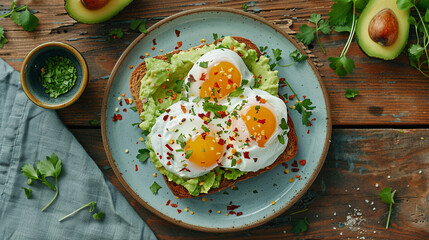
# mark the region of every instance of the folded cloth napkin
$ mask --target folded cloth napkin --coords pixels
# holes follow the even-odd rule
[[[104,177],[102,173],[80,144],[62,123],[54,110],[49,110],[38,107],[29,100],[21,89],[19,73],[0,58],[0,239],[156,239],[153,233],[117,189],[112,186]],[[42,213],[41,209],[54,197],[55,192],[39,182],[34,182],[31,186],[27,186],[27,178],[21,172],[21,167],[26,163],[36,165],[37,160],[42,160],[54,153],[62,160],[62,172],[59,178],[59,194],[56,200]],[[61,217],[94,200],[97,204],[96,210],[105,212],[105,217],[102,221],[94,220],[88,207],[62,222],[58,221]],[[28,200],[22,187],[32,187],[31,198]]]

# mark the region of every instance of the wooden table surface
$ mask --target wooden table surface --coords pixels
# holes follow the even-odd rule
[[[311,13],[320,13],[326,19],[332,3],[328,0],[246,1],[211,0],[150,1],[136,0],[115,17],[105,23],[90,25],[78,23],[67,15],[62,0],[45,1],[37,0],[18,1],[18,5],[28,4],[39,19],[39,24],[34,32],[25,32],[8,18],[0,19],[0,24],[5,30],[9,41],[0,52],[0,57],[19,71],[24,58],[31,49],[42,43],[50,41],[61,41],[70,44],[82,52],[88,63],[90,72],[90,81],[83,95],[75,104],[58,112],[63,122],[67,125],[107,177],[124,195],[138,213],[152,229],[159,239],[198,239],[202,237],[209,239],[227,238],[242,239],[322,239],[326,238],[337,239],[348,238],[371,239],[429,239],[429,79],[422,76],[409,65],[407,57],[403,52],[395,61],[384,61],[366,57],[354,40],[347,55],[355,60],[356,67],[353,73],[344,78],[337,77],[329,67],[328,57],[339,55],[347,39],[347,35],[335,33],[320,36],[327,53],[323,54],[318,46],[310,47],[314,61],[317,65],[329,95],[333,127],[332,140],[326,160],[321,172],[306,195],[295,205],[294,210],[308,208],[307,212],[291,216],[292,210],[257,228],[239,232],[218,234],[199,232],[176,226],[158,217],[141,206],[125,191],[111,169],[103,148],[100,126],[91,126],[88,121],[96,119],[100,121],[102,98],[111,70],[123,51],[139,34],[128,29],[131,19],[145,19],[149,27],[158,21],[175,13],[204,6],[228,7],[242,10],[242,3],[247,3],[249,12],[281,24],[291,19],[291,31],[298,31],[300,25],[307,23]],[[397,190],[389,229],[385,230],[388,208],[377,196],[383,187],[392,187]],[[307,232],[297,235],[292,232],[291,221],[306,217],[310,224]],[[112,28],[122,28],[125,34],[122,39],[110,40],[108,34]],[[359,89],[359,96],[353,100],[345,99],[345,88]],[[10,8],[11,0],[1,0],[0,13]]]

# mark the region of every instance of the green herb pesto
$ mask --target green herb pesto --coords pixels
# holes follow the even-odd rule
[[[39,79],[45,89],[45,92],[49,94],[51,98],[57,98],[59,95],[67,93],[75,84],[77,77],[77,70],[73,62],[69,58],[65,57],[58,56],[54,56],[47,59],[44,66],[42,67],[41,72]]]

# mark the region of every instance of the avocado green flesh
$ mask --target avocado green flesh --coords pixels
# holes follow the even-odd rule
[[[406,44],[408,40],[409,30],[409,25],[408,18],[410,14],[410,10],[399,10],[397,7],[396,0],[370,0],[361,14],[358,21],[356,32],[358,43],[360,47],[368,56],[373,57],[380,58],[386,60],[391,60],[395,58],[400,55]],[[396,40],[393,44],[389,46],[385,46],[372,40],[369,35],[368,30],[369,25],[373,17],[381,11],[387,8],[392,10],[396,17],[398,22],[398,36]]]
[[[134,0],[110,0],[106,5],[99,9],[93,10],[88,9],[82,4],[81,0],[65,0],[65,9],[70,16],[77,21],[82,23],[93,24],[103,22],[108,20],[119,13],[119,12]]]

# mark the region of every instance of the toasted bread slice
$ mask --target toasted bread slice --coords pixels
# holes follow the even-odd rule
[[[201,194],[198,196],[203,196],[208,194],[215,193],[233,186],[236,182],[245,180],[256,176],[271,169],[280,164],[290,160],[297,154],[298,146],[298,141],[293,123],[288,113],[288,121],[289,131],[287,135],[288,141],[285,151],[269,166],[254,172],[249,172],[235,180],[222,179],[218,188],[211,188],[207,194]],[[141,82],[141,80],[146,73],[146,66],[144,61],[136,67],[131,75],[130,82],[130,90],[139,114],[144,111],[142,102],[139,97]],[[168,180],[166,176],[164,176],[166,183],[174,195],[180,198],[191,198],[196,196],[191,196],[186,188],[173,182]],[[241,37],[232,37],[237,41],[246,44],[247,49],[253,49],[256,51],[259,59],[261,54],[257,46],[248,39]],[[167,53],[163,55],[153,57],[155,58],[168,61]],[[182,50],[176,50],[169,53],[172,55],[176,54]],[[222,39],[217,39],[214,43],[218,43]],[[194,48],[205,46],[201,45]]]

